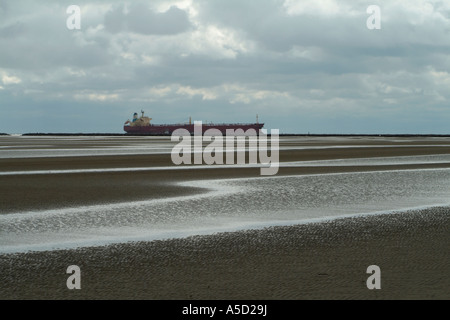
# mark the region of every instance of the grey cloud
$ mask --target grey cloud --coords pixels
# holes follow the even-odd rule
[[[66,26],[66,8],[58,4],[39,5],[28,2],[21,6],[12,2],[8,2],[8,14],[3,21],[0,21],[0,37],[1,41],[0,60],[0,68],[14,69],[18,71],[27,70],[34,72],[38,70],[45,70],[51,72],[60,67],[75,67],[83,68],[106,64],[110,61],[107,49],[109,43],[107,38],[94,35],[90,36],[88,31],[89,25],[78,31],[68,30]],[[80,44],[80,39],[89,38],[85,43]]]
[[[15,38],[22,34],[26,31],[26,28],[24,24],[19,22],[16,22],[16,23],[0,28],[0,38]]]
[[[257,41],[263,50],[269,50],[279,52],[285,52],[297,45],[304,46],[317,46],[330,53],[338,55],[347,51],[348,53],[365,51],[365,55],[402,55],[404,51],[409,50],[414,46],[427,46],[428,52],[433,51],[444,45],[446,50],[450,50],[450,44],[447,40],[450,31],[448,21],[432,20],[426,21],[420,25],[414,25],[409,17],[389,2],[385,4],[380,4],[382,12],[382,30],[373,32],[366,28],[366,21],[368,17],[366,10],[370,3],[366,1],[344,1],[343,5],[348,5],[351,15],[344,11],[340,14],[327,16],[314,12],[291,16],[287,14],[282,5],[283,1],[270,0],[246,1],[242,4],[237,0],[222,1],[218,0],[203,0],[202,5],[201,19],[206,21],[235,29],[247,34],[249,38]],[[435,6],[435,10],[439,10],[442,5],[439,1]],[[441,15],[448,16],[448,12],[442,11]]]
[[[9,8],[7,2],[2,0],[1,2],[0,0],[0,17],[7,12]]]
[[[111,32],[112,33],[116,33],[121,31],[124,30],[126,18],[124,12],[124,5],[120,5],[116,7],[107,12],[104,19],[104,25],[107,31]]]
[[[91,44],[81,47],[74,45],[70,40],[59,43],[46,42],[37,40],[29,43],[12,42],[7,44],[7,49],[0,51],[0,67],[7,68],[26,69],[33,70],[46,69],[50,70],[56,67],[66,66],[81,67],[83,68],[107,64],[109,58],[108,54],[100,44]]]
[[[109,32],[114,33],[122,31],[129,31],[141,34],[166,35],[172,35],[184,32],[190,29],[192,27],[186,12],[174,6],[170,7],[170,9],[162,13],[155,12],[151,10],[143,4],[136,4],[131,6],[128,13],[124,13],[124,6],[119,6],[109,11],[105,16],[105,27]]]
[[[269,128],[280,128],[283,132],[346,133],[394,133],[447,132],[450,119],[449,103],[450,61],[449,20],[439,18],[414,25],[398,0],[391,0],[394,9],[387,12],[380,31],[370,31],[366,27],[368,1],[341,1],[355,10],[351,15],[322,15],[315,12],[292,16],[287,15],[281,0],[193,0],[196,15],[188,16],[187,11],[174,7],[163,13],[158,13],[143,4],[118,5],[114,2],[104,0],[99,7],[96,2],[84,2],[91,10],[82,17],[82,31],[70,31],[65,28],[65,6],[47,0],[48,8],[28,0],[27,7],[8,0],[8,12],[0,8],[0,39],[0,71],[23,80],[18,84],[0,84],[0,98],[5,108],[0,108],[0,125],[7,131],[15,130],[5,116],[20,120],[21,109],[33,115],[39,112],[39,117],[28,119],[34,125],[33,130],[24,127],[21,131],[60,130],[65,128],[50,129],[55,117],[66,118],[67,111],[75,119],[68,130],[95,131],[97,127],[86,115],[104,115],[104,131],[121,132],[121,123],[133,112],[142,108],[157,119],[156,123],[179,121],[179,115],[191,115],[199,120],[232,121],[253,118],[258,112]],[[245,100],[254,92],[275,92],[274,96]],[[176,92],[180,85],[200,94],[184,95]],[[216,100],[203,99],[202,90],[217,93]],[[110,100],[89,100],[91,95],[118,96]],[[431,1],[437,10],[450,7],[443,2]],[[221,54],[231,47],[236,55]],[[235,87],[242,99],[233,99]],[[448,8],[440,12],[448,18]],[[413,13],[421,17],[420,9]],[[164,2],[151,2],[155,6]],[[167,93],[159,94],[157,88]]]

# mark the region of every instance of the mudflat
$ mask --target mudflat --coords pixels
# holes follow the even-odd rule
[[[378,215],[370,215],[297,225],[155,241],[118,244],[100,247],[8,254],[0,254],[0,299],[450,299],[450,285],[448,276],[450,269],[450,209],[446,207],[433,207],[420,210]],[[172,170],[171,154],[166,154],[0,158],[0,172],[155,167],[155,170],[89,172],[22,174],[0,175],[0,198],[2,205],[1,214],[7,214],[99,204],[172,197],[202,193],[205,189],[181,186],[176,183],[191,180],[221,179],[260,176],[259,168],[187,168]],[[389,157],[421,156],[450,154],[450,142],[445,139],[395,140],[362,139],[303,142],[281,141],[280,162]],[[326,173],[435,168],[450,168],[450,163],[444,162],[439,163],[341,166],[281,166],[277,175],[302,175]],[[82,269],[82,290],[68,290],[66,268],[75,264]],[[371,265],[378,265],[381,270],[381,290],[368,290],[366,268]],[[289,146],[312,146],[325,148],[289,149]],[[80,143],[76,147],[93,146]]]
[[[144,242],[72,250],[0,255],[0,299],[9,299],[222,299],[290,300],[303,299],[439,299],[448,300],[450,296],[450,282],[448,275],[450,268],[449,244],[450,240],[450,208],[435,208],[420,211],[342,219],[327,222],[212,235],[162,241]],[[68,290],[66,268],[75,263],[82,271],[81,290]],[[368,290],[366,283],[368,278],[367,269],[369,265],[378,265],[381,271],[381,290]]]

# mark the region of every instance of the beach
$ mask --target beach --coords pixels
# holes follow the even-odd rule
[[[450,282],[447,276],[450,270],[450,207],[448,202],[450,159],[450,140],[446,138],[304,138],[286,138],[280,142],[280,169],[275,177],[262,177],[258,167],[176,167],[171,163],[169,139],[158,138],[154,153],[144,147],[155,141],[144,138],[77,139],[25,138],[2,137],[0,152],[10,152],[0,159],[0,186],[2,207],[0,229],[5,236],[0,241],[0,299],[131,299],[174,300],[178,299],[309,300],[334,299],[450,299]],[[68,290],[66,268],[75,264],[81,268],[81,290]],[[381,290],[369,290],[366,284],[368,278],[367,267],[378,265],[381,271]],[[54,243],[69,236],[70,245],[61,249]],[[132,152],[133,142],[143,148],[141,153]],[[122,237],[112,237],[117,231],[124,232]],[[89,232],[99,233],[94,240]],[[124,145],[130,152],[123,155]]]
[[[448,300],[450,283],[448,273],[450,267],[449,250],[450,208],[436,208],[431,210],[372,217],[351,218],[316,224],[269,228],[265,230],[228,233],[145,243],[126,244],[87,249],[33,253],[0,256],[2,292],[1,299],[183,299],[255,300],[362,299],[441,299]],[[67,275],[65,271],[68,265],[78,264],[82,271],[81,290],[68,290],[66,286]],[[381,268],[381,290],[367,290],[367,267],[375,264]]]

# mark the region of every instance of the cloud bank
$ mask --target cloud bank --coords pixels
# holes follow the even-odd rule
[[[122,124],[134,112],[143,109],[158,123],[186,121],[190,116],[197,120],[220,122],[252,122],[257,114],[267,129],[274,128],[287,133],[450,133],[450,89],[450,4],[446,1],[408,1],[310,0],[231,0],[127,1],[119,3],[112,1],[79,1],[75,3],[63,1],[7,1],[0,3],[0,132],[122,132]],[[81,30],[70,30],[66,27],[67,9],[73,3],[81,8]],[[369,30],[365,24],[369,16],[366,10],[370,5],[378,5],[381,11],[381,30]]]

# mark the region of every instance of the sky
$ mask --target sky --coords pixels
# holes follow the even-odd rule
[[[123,133],[123,124],[136,112],[145,111],[155,124],[188,122],[190,118],[206,122],[256,122],[256,114],[267,130],[279,129],[280,133],[343,134],[450,134],[450,0],[400,0],[378,1],[346,0],[238,0],[122,1],[0,0],[0,133]],[[68,10],[72,4],[80,9],[79,21],[74,10]],[[368,10],[369,6],[377,6],[379,12]]]

